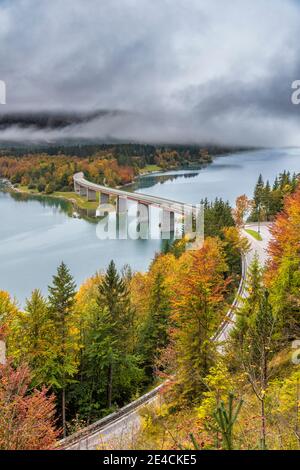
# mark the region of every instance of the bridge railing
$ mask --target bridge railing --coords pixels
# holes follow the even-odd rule
[[[214,342],[218,342],[224,333],[224,331],[228,330],[228,325],[233,325],[233,318],[236,312],[237,307],[240,300],[245,289],[247,269],[247,262],[246,258],[244,254],[242,254],[242,270],[241,279],[239,285],[238,290],[233,302],[230,307],[229,311],[227,313],[225,318],[218,329],[218,330],[212,339]]]
[[[146,194],[126,191],[122,189],[112,188],[94,183],[89,181],[85,179],[84,175],[81,171],[80,173],[76,173],[73,177],[75,188],[81,187],[87,189],[89,189],[93,191],[118,197],[126,197],[130,199],[151,205],[156,205],[165,209],[180,213],[183,213],[186,208],[194,212],[196,207],[191,204],[160,197]]]
[[[100,432],[104,427],[116,421],[130,413],[138,408],[144,404],[147,404],[151,400],[157,396],[162,389],[166,385],[166,381],[149,392],[143,395],[139,398],[125,406],[103,418],[99,420],[79,431],[59,441],[59,442],[56,448],[63,450],[73,446],[77,443],[84,440],[85,438],[87,439],[96,432]]]

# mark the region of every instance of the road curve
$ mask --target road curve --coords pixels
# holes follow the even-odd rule
[[[249,251],[242,256],[242,276],[237,294],[233,303],[217,333],[213,338],[213,340],[221,344],[218,350],[222,351],[222,344],[228,339],[230,332],[234,326],[235,320],[235,313],[241,304],[243,300],[247,295],[245,288],[247,270],[253,260],[255,255],[257,256],[261,265],[264,266],[267,260],[268,255],[267,250],[269,242],[271,238],[270,227],[270,223],[260,223],[260,233],[263,240],[259,241],[246,232],[247,228],[257,231],[258,229],[257,224],[247,224],[241,234],[248,239],[250,246]]]
[[[100,420],[60,441],[56,447],[59,450],[96,450],[102,444],[109,441],[118,440],[122,439],[123,443],[125,439],[131,438],[139,430],[141,421],[140,411],[147,406],[151,406],[155,403],[159,405],[162,388],[167,384],[163,383],[158,386],[149,392],[115,412],[107,416]]]
[[[142,408],[159,402],[160,393],[164,384],[161,385],[141,397],[137,400],[133,402],[114,413],[70,436],[60,442],[57,448],[61,450],[94,450],[107,442],[117,440],[126,443],[126,439],[131,439],[133,435],[137,433],[140,427],[141,421],[140,412]],[[245,290],[245,285],[247,270],[256,253],[261,264],[264,265],[267,258],[267,247],[271,237],[268,223],[262,223],[260,230],[263,241],[257,241],[243,229],[243,234],[248,240],[250,244],[250,250],[242,258],[243,266],[242,275],[237,295],[229,311],[218,332],[212,339],[221,345],[226,341],[235,322],[235,313],[237,309],[246,295]],[[257,231],[257,225],[253,224],[249,224],[245,228],[251,228]]]

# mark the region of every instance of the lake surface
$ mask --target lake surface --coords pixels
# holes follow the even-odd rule
[[[81,219],[74,219],[68,216],[69,206],[62,201],[54,201],[50,198],[39,201],[11,195],[0,192],[0,290],[7,290],[23,305],[25,300],[34,288],[39,288],[45,293],[59,263],[64,260],[70,268],[78,285],[98,270],[104,270],[112,258],[119,268],[128,263],[135,270],[146,270],[157,251],[161,251],[163,241],[157,239],[151,240],[98,240],[96,233],[97,224]],[[239,153],[215,158],[212,164],[200,170],[184,170],[149,175],[141,178],[135,187],[136,191],[191,203],[196,203],[205,197],[211,200],[218,196],[227,199],[233,204],[237,196],[244,193],[251,196],[255,184],[260,173],[272,182],[277,174],[285,169],[294,172],[300,172],[300,149],[277,149]],[[151,212],[152,233],[158,233],[158,212],[154,208]],[[130,204],[130,215],[134,214],[136,210],[135,204]]]
[[[300,148],[298,149],[276,149],[245,152],[232,154],[215,158],[214,162],[201,170],[189,171],[166,172],[161,175],[150,175],[145,177],[141,180],[139,185],[141,189],[137,189],[137,191],[190,203],[196,203],[206,197],[210,200],[220,197],[234,205],[236,197],[242,194],[246,194],[252,197],[254,187],[260,174],[262,174],[265,182],[268,178],[272,184],[276,176],[285,169],[291,172],[300,173]]]

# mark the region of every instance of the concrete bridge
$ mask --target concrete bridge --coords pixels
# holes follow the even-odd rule
[[[155,206],[162,209],[162,229],[173,232],[175,224],[175,214],[185,215],[186,214],[196,214],[196,207],[190,204],[185,204],[180,202],[159,197],[112,188],[90,182],[85,178],[83,173],[81,172],[73,175],[75,193],[86,197],[88,201],[99,201],[99,204],[108,204],[110,196],[115,197],[117,202],[116,209],[118,214],[127,213],[127,201],[129,200],[137,202],[138,206],[138,212],[144,214],[148,214],[148,221],[149,219],[149,206]]]

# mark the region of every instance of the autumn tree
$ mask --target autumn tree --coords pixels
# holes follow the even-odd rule
[[[59,435],[59,431],[56,427],[55,413],[55,395],[49,395],[47,390],[44,386],[41,390],[30,390],[31,376],[28,366],[24,364],[15,369],[12,365],[9,359],[5,365],[0,365],[0,450],[44,450],[53,448]]]
[[[73,381],[68,386],[67,392],[68,414],[68,418],[69,429],[73,429],[74,419],[77,424],[77,422],[89,424],[92,419],[97,419],[102,416],[101,411],[106,405],[105,398],[103,401],[103,393],[105,396],[105,382],[106,378],[103,374],[103,369],[100,362],[95,360],[95,356],[90,352],[97,348],[95,339],[97,335],[96,330],[96,319],[99,312],[97,303],[98,293],[98,287],[102,277],[101,273],[97,273],[86,281],[80,286],[75,298],[74,313],[79,331],[79,347],[77,351],[78,369]],[[101,354],[99,344],[97,352]]]
[[[112,410],[108,406],[108,389],[109,367],[112,362],[113,369],[112,392],[111,406],[121,406],[132,398],[137,393],[143,378],[143,372],[137,352],[137,338],[138,334],[135,316],[135,307],[130,300],[129,293],[132,275],[128,268],[122,270],[121,276],[116,269],[112,264],[105,275],[98,273],[83,284],[76,295],[74,310],[80,332],[80,348],[77,352],[78,362],[78,371],[69,385],[67,391],[68,415],[75,424],[77,419],[86,423],[95,421]],[[104,288],[99,295],[100,286]]]
[[[26,361],[32,370],[33,383],[36,385],[48,383],[53,357],[54,359],[52,328],[52,322],[49,315],[49,310],[47,302],[39,290],[34,290],[31,296],[26,302],[24,311],[20,312],[15,317],[10,330],[10,343],[11,341],[10,353],[13,358],[19,362]]]
[[[18,316],[19,312],[18,308],[16,304],[11,298],[8,292],[0,290],[0,326],[5,326],[8,328],[10,327],[12,322],[16,316]]]
[[[229,270],[229,275],[234,278],[239,283],[242,272],[242,257],[245,257],[250,248],[250,244],[248,240],[237,227],[225,227],[223,230],[224,245],[224,249]]]
[[[177,357],[177,371],[179,384],[182,391],[182,397],[189,400],[198,401],[203,391],[203,378],[208,372],[213,363],[214,357],[214,344],[211,338],[217,327],[220,323],[225,309],[225,294],[230,280],[224,280],[224,274],[228,269],[222,244],[218,239],[207,238],[202,248],[196,252],[188,252],[181,257],[172,305],[173,309],[173,319],[175,326],[174,334]]]
[[[235,205],[235,209],[233,209],[233,217],[235,221],[236,226],[239,227],[243,227],[245,223],[245,220],[250,213],[251,210],[253,205],[253,203],[245,194],[238,197],[237,197]]]
[[[299,367],[296,367],[289,376],[278,377],[271,382],[269,395],[272,406],[272,412],[271,419],[276,422],[278,429],[282,430],[281,434],[283,436],[285,448],[300,449],[300,409],[299,405],[300,401],[300,372]]]
[[[266,281],[270,289],[270,298],[276,314],[279,318],[279,323],[284,340],[289,341],[298,337],[300,332],[300,323],[299,319],[300,307],[299,297],[300,281],[300,246],[299,242],[300,210],[300,185],[293,195],[286,197],[284,205],[284,209],[276,218],[271,230],[272,237],[269,247],[269,260],[266,272]]]
[[[202,396],[201,404],[196,408],[198,417],[200,421],[199,424],[200,429],[206,431],[208,436],[213,435],[216,448],[220,448],[220,434],[214,422],[214,412],[221,403],[220,401],[227,402],[228,394],[236,389],[236,385],[231,376],[224,360],[218,360],[210,369],[208,374],[203,379],[204,390]]]
[[[71,155],[66,155],[63,153],[51,155],[43,153],[31,154],[25,154],[22,158],[12,157],[0,157],[0,176],[7,178],[14,184],[20,184],[29,188],[50,194],[54,191],[73,191],[73,174],[82,170],[90,179],[99,184],[107,184],[111,186],[128,183],[132,181],[136,173],[132,159],[129,158],[127,164],[119,164],[118,159],[114,152],[108,150],[100,154],[94,152],[89,158],[81,158]]]
[[[260,440],[262,449],[266,449],[266,403],[268,388],[271,376],[270,361],[273,355],[276,343],[276,318],[269,300],[269,293],[265,288],[263,284],[262,270],[259,265],[257,257],[255,257],[250,267],[250,271],[247,277],[246,294],[242,300],[242,304],[236,313],[237,317],[235,328],[232,333],[233,341],[236,352],[236,358],[237,362],[245,373],[255,395],[259,401],[261,422],[260,431]]]

